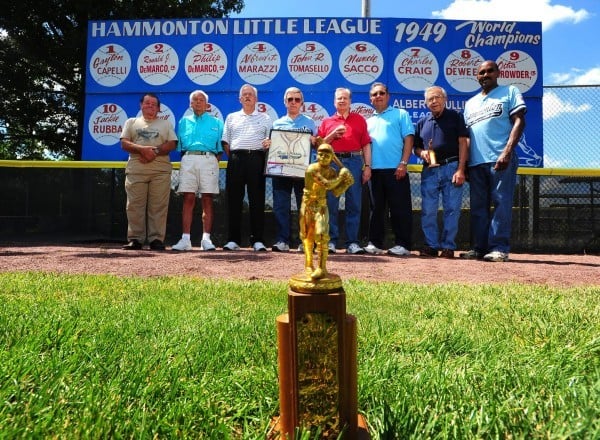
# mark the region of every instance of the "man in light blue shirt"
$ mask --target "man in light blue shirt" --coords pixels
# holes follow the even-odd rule
[[[367,120],[368,131],[372,142],[372,163],[365,163],[365,167],[372,167],[369,185],[371,200],[371,211],[369,231],[369,243],[365,249],[366,253],[375,254],[383,253],[385,231],[386,205],[388,206],[390,219],[395,241],[394,246],[388,249],[389,255],[406,256],[410,254],[412,243],[412,204],[410,184],[407,166],[412,151],[415,131],[409,115],[405,110],[394,108],[389,105],[390,96],[386,85],[381,83],[373,83],[370,89],[370,99],[376,113]]]
[[[290,218],[291,194],[294,193],[296,201],[297,210],[299,213],[301,204],[304,186],[304,178],[299,178],[283,176],[272,176],[273,202],[273,209],[276,225],[276,236],[275,243],[271,249],[275,252],[284,252],[289,251],[290,240],[291,236]],[[273,129],[296,131],[303,132],[311,134],[311,145],[314,144],[314,136],[316,133],[316,125],[313,119],[299,112],[304,104],[303,92],[297,87],[289,87],[284,94],[284,104],[287,110],[287,114],[273,122]]]
[[[497,63],[487,60],[478,67],[477,79],[482,87],[481,92],[467,101],[464,114],[466,123],[470,133],[469,181],[470,185],[471,227],[473,249],[459,255],[463,258],[500,262],[507,261],[509,256],[513,200],[518,164],[517,146],[524,130],[526,107],[523,96],[515,86],[499,86],[497,81],[500,73]]]

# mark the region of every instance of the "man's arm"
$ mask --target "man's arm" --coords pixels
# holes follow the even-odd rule
[[[510,158],[522,135],[525,127],[525,111],[523,110],[514,114],[510,117],[512,125],[508,140],[504,149],[497,159],[494,169],[498,170],[502,170],[507,168],[510,162]]]
[[[397,166],[395,173],[396,179],[401,179],[407,176],[407,168],[408,162],[412,153],[413,146],[414,142],[414,134],[409,134],[411,135],[406,135],[403,139],[403,149],[402,153],[401,162]]]

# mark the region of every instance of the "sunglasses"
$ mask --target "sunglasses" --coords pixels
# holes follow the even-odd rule
[[[302,102],[302,99],[298,97],[288,97],[287,100],[288,103],[294,102],[298,103]]]
[[[487,69],[483,69],[478,72],[479,75],[483,75],[487,73],[491,73],[495,72],[495,68],[489,68]]]
[[[386,95],[386,92],[384,91],[378,91],[371,93],[370,97],[382,96]]]

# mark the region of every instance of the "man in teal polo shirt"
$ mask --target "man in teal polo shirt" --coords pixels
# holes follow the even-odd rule
[[[223,122],[207,112],[208,104],[208,95],[200,90],[195,90],[190,95],[190,104],[193,114],[185,116],[179,121],[178,128],[179,143],[178,148],[183,154],[181,161],[180,174],[180,183],[177,192],[183,194],[182,228],[183,232],[182,237],[178,243],[172,246],[173,251],[187,251],[192,250],[191,235],[191,225],[197,192],[201,194],[202,208],[203,234],[201,242],[201,249],[205,251],[216,250],[210,236],[213,223],[213,195],[219,193],[219,159],[223,151],[221,140],[223,129]]]

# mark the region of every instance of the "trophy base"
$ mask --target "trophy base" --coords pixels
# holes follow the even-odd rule
[[[267,434],[267,440],[281,440],[283,434],[288,434],[286,433],[282,433],[280,429],[281,429],[279,422],[279,416],[274,416],[270,421],[269,426],[269,430]],[[371,440],[371,436],[369,432],[367,422],[365,418],[362,414],[358,414],[357,419],[358,428],[355,439],[360,440]]]
[[[339,292],[342,287],[342,280],[337,274],[331,273],[327,273],[323,278],[313,279],[306,271],[292,276],[289,281],[289,286],[291,290],[297,293],[316,294],[327,294],[335,292]]]

